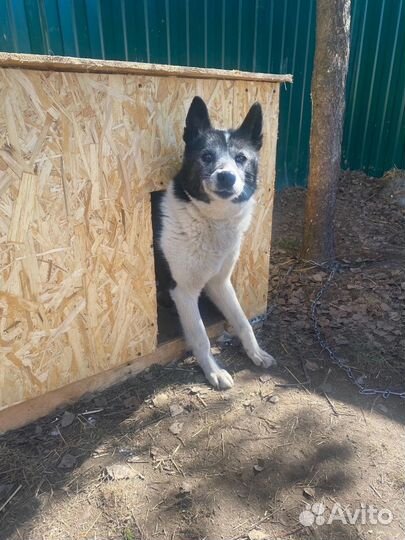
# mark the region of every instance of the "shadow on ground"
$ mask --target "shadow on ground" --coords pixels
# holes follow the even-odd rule
[[[330,507],[333,501],[352,506],[382,503],[369,486],[375,484],[375,491],[389,500],[401,489],[400,461],[403,450],[394,439],[400,437],[404,408],[394,401],[387,402],[381,411],[374,399],[360,396],[334,371],[330,376],[334,383],[327,400],[319,385],[325,374],[323,369],[305,388],[295,381],[303,376],[279,351],[280,365],[272,378],[263,377],[263,372],[251,366],[236,345],[222,352],[223,363],[235,374],[236,387],[228,392],[217,392],[206,387],[198,368],[188,360],[166,368],[156,368],[71,408],[68,417],[62,413],[1,437],[0,475],[5,497],[22,486],[1,513],[1,539],[115,538],[120,539],[178,538],[183,539],[248,538],[247,533],[255,529],[285,538],[317,537],[318,529],[300,525],[299,515],[308,505],[321,501]],[[352,525],[335,522],[322,528],[320,538],[364,538]],[[385,485],[378,485],[381,472],[378,465],[383,459],[392,461],[390,467],[384,467]],[[396,538],[391,529],[387,538]],[[124,470],[114,471],[118,463]],[[72,419],[71,425],[61,426]]]

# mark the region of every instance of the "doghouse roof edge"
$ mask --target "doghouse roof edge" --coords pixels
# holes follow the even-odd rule
[[[28,69],[93,73],[120,74],[126,74],[153,75],[157,76],[230,80],[238,80],[279,83],[293,83],[293,76],[289,74],[279,74],[257,73],[234,70],[230,70],[190,67],[134,62],[56,56],[0,52],[0,67]]]

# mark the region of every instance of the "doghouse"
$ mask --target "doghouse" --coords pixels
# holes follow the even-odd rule
[[[238,126],[253,101],[261,101],[264,114],[264,143],[261,155],[261,183],[256,212],[233,278],[241,303],[250,318],[266,312],[280,84],[291,81],[291,76],[263,74],[108,61],[0,53],[0,340],[0,431],[22,425],[86,393],[106,386],[151,365],[175,359],[185,348],[181,336],[158,326],[171,318],[158,315],[157,290],[154,265],[152,210],[153,193],[163,190],[179,166],[183,148],[182,134],[186,112],[193,97],[198,94],[206,100],[214,125],[221,127]],[[216,315],[208,329],[211,336],[221,332],[222,322]]]

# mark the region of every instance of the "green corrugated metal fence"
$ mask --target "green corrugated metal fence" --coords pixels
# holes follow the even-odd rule
[[[310,119],[310,89],[315,37],[315,0],[0,0],[0,50],[7,51],[117,59],[281,73],[294,73],[294,84],[282,89],[280,128],[277,162],[277,182],[279,187],[306,184]],[[352,43],[347,92],[347,106],[343,147],[343,164],[345,168],[360,169],[377,176],[393,166],[405,168],[405,0],[352,0]]]

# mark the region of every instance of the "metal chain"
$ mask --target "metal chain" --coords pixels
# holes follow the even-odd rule
[[[339,357],[326,340],[321,330],[318,319],[318,309],[321,299],[340,267],[339,263],[334,263],[331,268],[327,279],[317,294],[312,303],[311,310],[311,318],[313,323],[313,327],[316,338],[322,349],[326,351],[330,357],[330,361],[344,371],[351,382],[359,388],[359,393],[365,395],[380,395],[386,399],[392,396],[396,396],[405,399],[405,390],[395,390],[388,388],[368,388],[354,376],[352,368],[346,365],[346,360]]]

